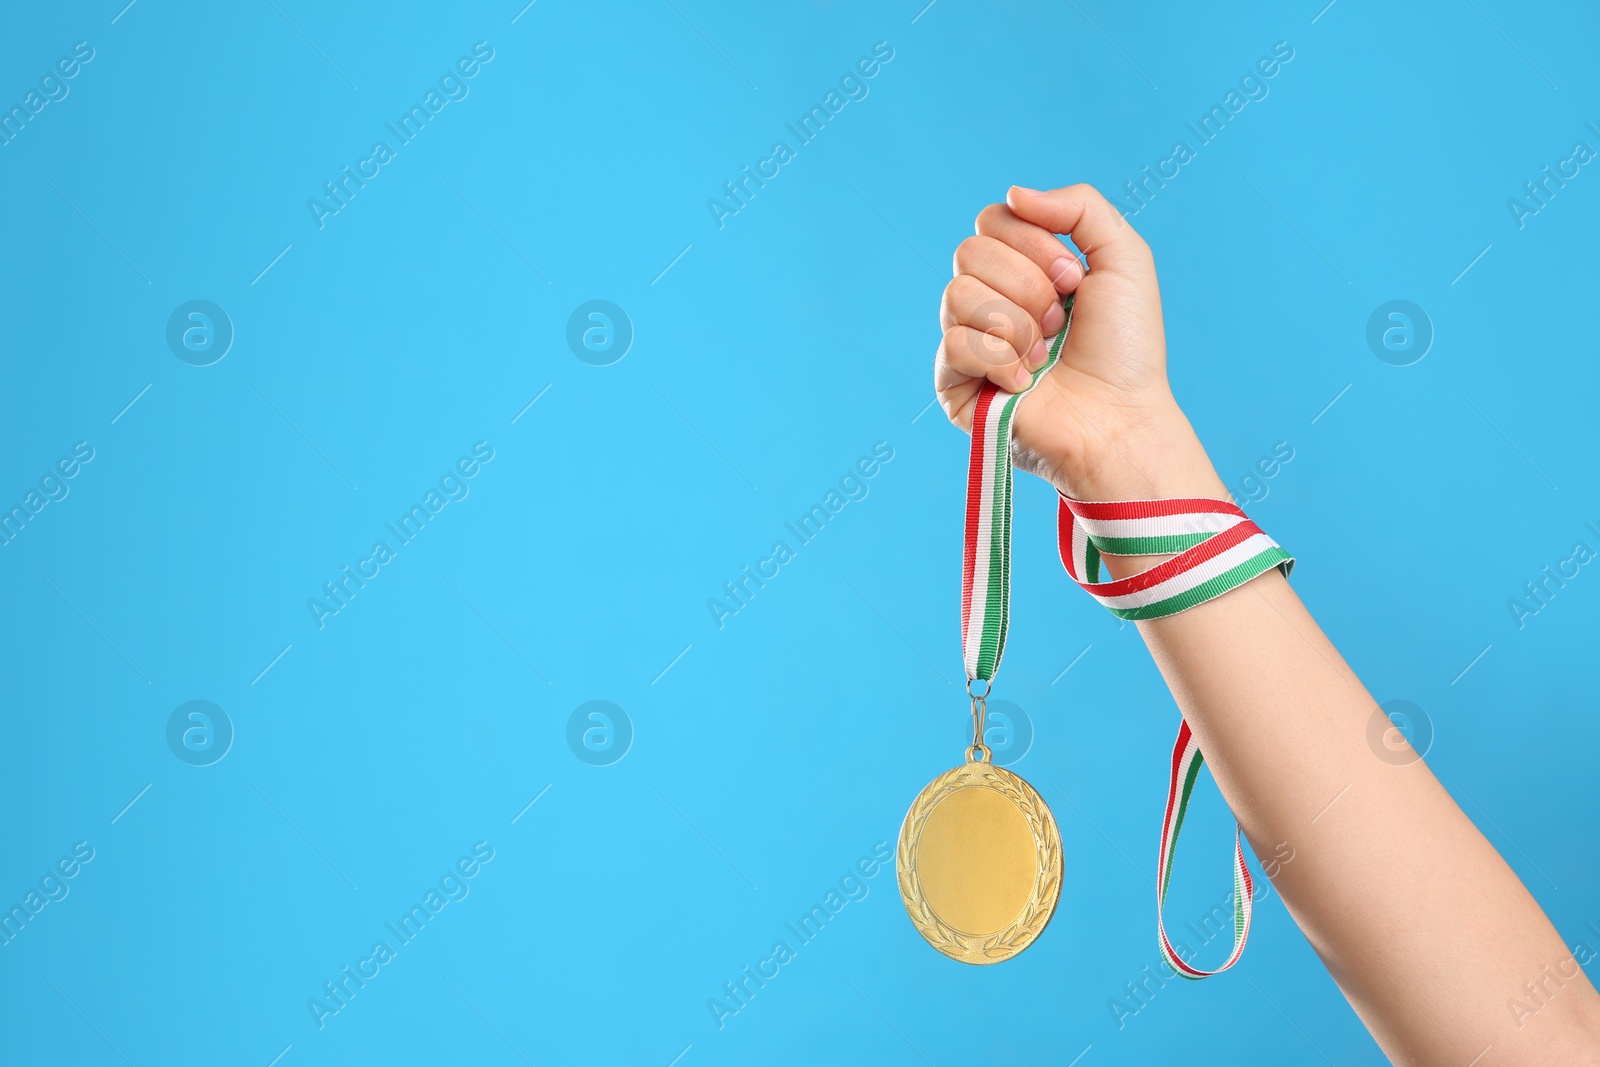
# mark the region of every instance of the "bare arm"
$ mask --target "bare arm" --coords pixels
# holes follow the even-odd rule
[[[1295,851],[1273,880],[1289,910],[1382,1048],[1396,1063],[1600,1065],[1600,999],[1534,899],[1420,760],[1382,760],[1368,742],[1369,723],[1380,710],[1283,578],[1275,570],[1197,609],[1138,625],[1230,806],[1258,854],[1269,855],[1284,841]],[[951,421],[970,426],[970,404],[985,377],[1012,390],[1042,359],[1034,343],[1060,326],[1056,294],[1077,290],[1074,322],[1061,362],[1018,410],[1016,459],[1080,500],[1229,497],[1167,386],[1159,295],[1150,250],[1094,190],[1078,186],[1047,193],[1018,190],[979,216],[979,236],[963,244],[945,301],[936,383]],[[1056,232],[1070,234],[1089,259],[1090,271],[1064,261]],[[1159,560],[1106,558],[1108,569],[1119,577],[1145,570]],[[1511,998],[1539,1009],[1533,1017],[1512,1012]]]

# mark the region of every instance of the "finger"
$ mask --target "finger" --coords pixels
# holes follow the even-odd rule
[[[1074,291],[1084,275],[1083,265],[1071,251],[1049,230],[1020,218],[1005,204],[992,204],[977,216],[977,233],[994,238],[1021,253],[1043,270],[1058,292],[1064,294]]]
[[[1016,351],[1010,344],[997,336],[960,323],[946,330],[940,346],[937,362],[937,383],[942,390],[972,379],[986,379],[1000,388],[1013,393],[1022,391],[1032,379],[1032,375],[1023,364]]]
[[[965,325],[986,333],[995,335],[1007,342],[1015,352],[1022,353],[1028,370],[1038,370],[1047,360],[1048,356],[1043,334],[1039,326],[1028,312],[974,276],[962,274],[947,286],[941,306],[941,325],[947,330],[956,325]]]
[[[934,381],[935,395],[949,420],[964,429],[970,429],[969,407],[986,379],[976,378],[948,367],[942,340],[934,361]]]
[[[1150,251],[1145,243],[1120,214],[1091,185],[1079,184],[1046,192],[1014,186],[1007,193],[1007,204],[1019,218],[1054,232],[1068,235],[1087,258],[1090,269],[1139,275],[1151,265]]]
[[[1049,336],[1059,331],[1065,319],[1056,289],[1042,269],[1027,256],[1001,241],[989,236],[979,235],[964,239],[955,252],[955,270],[957,275],[971,275],[1023,309],[1040,325],[1044,335]]]

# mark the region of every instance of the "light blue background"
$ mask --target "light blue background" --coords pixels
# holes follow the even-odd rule
[[[0,555],[6,666],[0,903],[15,903],[79,840],[96,855],[0,954],[0,1060],[83,1064],[608,1063],[1145,1063],[1183,1047],[1192,1062],[1381,1063],[1380,1054],[1274,895],[1261,905],[1245,962],[1224,978],[1167,987],[1119,1027],[1111,999],[1156,956],[1151,878],[1175,708],[1138,639],[1070,586],[1055,560],[1050,489],[1020,480],[1012,641],[997,691],[1032,715],[1034,747],[1017,765],[1056,809],[1069,867],[1059,913],[1034,948],[1000,968],[963,968],[919,941],[884,871],[720,1030],[706,1004],[897,826],[919,787],[961,755],[958,548],[965,438],[928,405],[937,303],[953,248],[1008,184],[1120,186],[1157,160],[1279,40],[1295,58],[1135,219],[1161,265],[1174,385],[1230,485],[1282,440],[1295,450],[1251,513],[1301,559],[1295,586],[1376,696],[1422,706],[1437,737],[1428,760],[1572,941],[1598,945],[1600,870],[1592,840],[1598,578],[1586,568],[1520,630],[1506,602],[1600,523],[1594,428],[1593,252],[1600,179],[1588,166],[1519,230],[1506,201],[1600,125],[1592,8],[1473,0],[1395,8],[1356,0],[1178,10],[1094,2],[717,5],[706,0],[356,5],[96,2],[12,7],[0,38],[0,101],[10,108],[80,39],[96,56],[0,154],[6,241],[0,280],[0,498],[9,509],[79,440],[96,456]],[[495,51],[470,86],[320,231],[305,204],[480,40]],[[322,630],[305,605],[480,440],[494,460]],[[880,440],[895,450],[869,487],[719,631],[706,605]],[[306,1005],[479,840],[495,858],[321,1030]],[[705,205],[882,40],[895,58],[721,230]],[[1171,918],[1199,917],[1226,894],[1230,821],[1208,783],[1183,851]],[[225,307],[237,334],[225,359],[197,369],[166,348],[167,316],[193,298]],[[1419,303],[1437,332],[1426,359],[1397,369],[1367,348],[1367,317],[1391,298]],[[625,307],[636,337],[624,360],[598,369],[567,349],[567,316],[591,298]],[[195,698],[223,706],[237,734],[224,760],[192,768],[166,747],[167,716]],[[613,766],[585,765],[566,746],[567,716],[592,698],[624,707],[636,737]]]

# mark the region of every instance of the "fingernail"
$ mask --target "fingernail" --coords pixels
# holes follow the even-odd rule
[[[1059,332],[1065,322],[1065,313],[1061,305],[1057,303],[1052,303],[1051,307],[1044,316],[1041,324],[1046,335],[1052,336]]]
[[[1081,278],[1082,272],[1081,265],[1076,258],[1064,256],[1054,260],[1048,272],[1053,284],[1060,290],[1076,284]]]
[[[1043,340],[1038,340],[1030,349],[1025,359],[1025,363],[1030,371],[1036,371],[1045,365],[1048,359],[1048,350]]]

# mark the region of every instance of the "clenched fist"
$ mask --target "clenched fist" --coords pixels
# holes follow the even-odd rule
[[[1045,192],[1013,186],[1004,203],[987,206],[976,218],[976,235],[963,241],[954,255],[954,278],[945,289],[940,311],[943,334],[935,365],[935,388],[949,420],[970,432],[975,401],[985,379],[1010,392],[1019,392],[1047,358],[1046,339],[1058,333],[1065,320],[1061,296],[1076,293],[1072,325],[1058,362],[1019,407],[1013,425],[1013,461],[1079,500],[1115,500],[1227,495],[1169,389],[1160,295],[1150,248],[1094,188],[1082,184]],[[1088,273],[1056,235],[1069,235],[1088,261]]]

